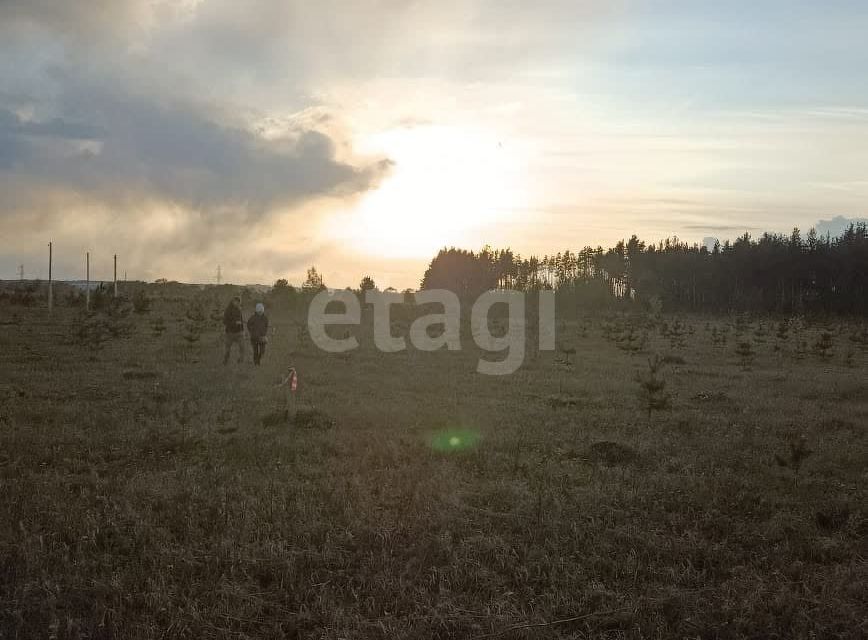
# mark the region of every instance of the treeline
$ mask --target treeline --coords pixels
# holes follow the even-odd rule
[[[420,284],[423,289],[444,288],[469,297],[495,287],[525,291],[554,288],[562,299],[581,305],[613,305],[634,301],[646,304],[657,298],[667,310],[723,312],[732,311],[868,314],[868,230],[864,223],[853,224],[837,238],[818,236],[813,229],[804,237],[797,228],[789,236],[767,233],[755,239],[748,234],[711,248],[670,238],[656,244],[647,244],[635,236],[608,249],[587,247],[577,252],[568,250],[554,255],[522,257],[509,249],[498,250],[487,247],[478,252],[452,248],[442,249],[429,265]]]

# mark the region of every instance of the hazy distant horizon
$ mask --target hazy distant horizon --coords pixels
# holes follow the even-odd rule
[[[804,236],[813,228],[820,237],[830,236],[834,238],[840,236],[850,224],[868,224],[868,218],[846,218],[842,216],[837,216],[829,220],[821,220],[810,227],[800,230]],[[715,239],[722,245],[727,241],[732,242],[747,232],[754,238],[766,233],[790,235],[791,229],[775,231],[767,230],[746,229],[733,236],[706,236],[700,241],[684,238],[679,238],[691,244],[712,246]],[[120,269],[119,282],[123,281],[153,283],[159,278],[185,285],[196,286],[216,286],[216,267],[212,281],[186,281],[166,275],[151,279],[133,278],[124,278]],[[250,282],[240,283],[225,280],[227,276],[221,268],[221,284],[246,287],[260,287],[265,288],[273,286],[274,281],[280,278],[287,279],[289,284],[299,288],[304,281],[304,277],[294,280],[281,275],[270,282]],[[392,284],[384,284],[374,276],[379,289],[393,288],[400,291],[408,289],[416,290],[426,267],[435,254],[421,261],[422,266],[417,281],[413,284],[399,287]],[[580,245],[554,247],[538,256],[555,254],[566,249],[577,251],[587,246],[609,248],[605,245],[581,244]],[[355,288],[363,276],[373,273],[360,271],[355,281],[342,284],[334,284],[326,280],[326,288],[333,289]],[[54,275],[54,281],[68,283],[86,283],[85,278],[66,277]],[[100,279],[95,276],[91,277],[91,283],[112,282],[111,274],[108,278]],[[40,281],[46,279],[40,276],[29,276],[25,273],[24,281]],[[656,243],[666,240],[666,238],[639,238],[648,243]],[[11,282],[20,281],[19,277],[13,278],[0,278],[0,282]],[[479,250],[482,246],[459,246],[460,249]],[[311,264],[320,270],[327,271],[327,265]],[[96,265],[95,254],[91,253],[92,265]],[[619,238],[626,241],[630,234],[626,234]],[[492,247],[496,249],[503,249],[511,247]],[[522,254],[526,257],[533,254]]]

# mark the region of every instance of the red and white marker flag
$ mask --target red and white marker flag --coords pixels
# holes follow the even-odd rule
[[[298,382],[298,376],[295,368],[290,367],[287,372],[286,376],[281,382],[279,386],[288,386],[291,392],[295,392],[297,390]]]

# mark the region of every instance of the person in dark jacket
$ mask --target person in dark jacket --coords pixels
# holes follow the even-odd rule
[[[253,351],[253,360],[255,365],[259,365],[264,354],[267,341],[268,322],[263,303],[257,303],[255,309],[255,314],[250,317],[247,322],[247,327]]]
[[[244,324],[241,309],[241,300],[238,295],[231,300],[224,313],[223,321],[225,328],[225,344],[223,364],[228,364],[231,348],[233,344],[237,344],[239,353],[238,358],[239,363],[243,362],[245,357],[244,336]]]

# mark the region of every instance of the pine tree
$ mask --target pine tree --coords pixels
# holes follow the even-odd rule
[[[310,292],[315,293],[320,291],[325,288],[322,277],[317,270],[315,266],[311,266],[307,271],[306,279],[302,286],[302,290],[305,292]]]
[[[813,346],[814,353],[824,360],[829,358],[834,345],[832,334],[828,331],[823,331]]]
[[[752,344],[749,340],[738,342],[736,349],[736,353],[740,358],[741,365],[744,370],[748,370],[755,357],[755,353]]]
[[[805,459],[806,459],[814,452],[808,448],[805,436],[800,436],[799,438],[790,442],[789,450],[786,456],[778,454],[775,455],[775,459],[778,465],[792,470],[796,477]]]
[[[362,293],[369,290],[376,290],[376,285],[374,279],[370,276],[365,275],[360,282],[359,289]]]
[[[669,408],[671,404],[671,397],[666,391],[666,381],[659,375],[663,365],[663,360],[656,354],[648,359],[648,370],[645,374],[638,377],[638,381],[640,386],[640,394],[650,420],[653,411],[661,411]]]
[[[165,332],[167,328],[163,317],[159,316],[151,322],[152,335],[158,338]]]
[[[201,307],[197,304],[189,306],[185,314],[186,320],[184,324],[184,330],[182,334],[182,338],[188,344],[188,350],[192,350],[195,344],[199,342],[203,328],[205,317]]]

